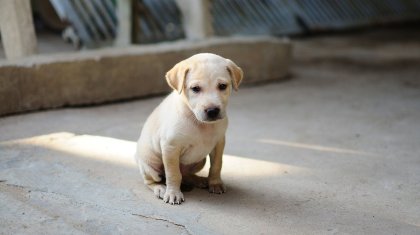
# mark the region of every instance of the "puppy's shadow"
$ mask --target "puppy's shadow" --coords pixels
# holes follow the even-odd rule
[[[222,194],[209,193],[207,189],[194,188],[189,191],[185,191],[185,196],[190,200],[198,201],[202,204],[210,205],[208,206],[220,205],[236,207],[241,206],[252,206],[253,203],[256,206],[266,203],[268,204],[274,202],[272,201],[277,201],[277,203],[282,203],[282,201],[289,203],[291,203],[287,195],[276,195],[273,193],[264,193],[257,191],[252,187],[248,188],[244,188],[240,186],[227,184],[227,192]]]
[[[246,185],[228,184],[226,185],[227,189],[227,192],[222,194],[214,194],[210,193],[206,190],[196,188],[193,190],[184,194],[188,201],[194,201],[207,208],[211,208],[219,210],[224,210],[226,209],[236,211],[241,211],[245,213],[250,213],[261,214],[262,217],[267,213],[276,213],[277,211],[281,211],[287,214],[292,215],[303,213],[307,210],[303,205],[307,203],[309,199],[305,199],[287,191],[267,190],[257,189],[250,184],[248,188]]]
[[[190,192],[194,190],[195,189],[200,190],[200,188],[196,188],[192,185],[184,184],[182,183],[180,188],[182,192]]]

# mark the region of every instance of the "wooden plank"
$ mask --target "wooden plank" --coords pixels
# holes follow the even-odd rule
[[[131,44],[132,34],[132,0],[117,0],[117,15],[118,21],[117,32],[117,36],[115,41],[115,45],[118,46],[127,46]]]
[[[182,13],[182,21],[187,39],[192,40],[201,40],[213,36],[212,17],[210,11],[210,4],[209,0],[175,0]]]
[[[15,59],[20,58],[34,54],[37,52],[37,43],[33,21],[30,0],[0,0],[0,29],[3,45],[7,59]]]

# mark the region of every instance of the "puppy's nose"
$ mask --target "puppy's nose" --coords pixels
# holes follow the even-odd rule
[[[207,114],[208,118],[213,119],[217,118],[220,112],[220,108],[216,107],[212,108],[209,108],[205,110],[206,114]]]

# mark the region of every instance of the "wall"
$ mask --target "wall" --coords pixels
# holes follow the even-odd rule
[[[44,56],[40,55],[30,57],[16,61],[8,61],[0,63],[0,115],[10,114],[28,111],[78,105],[96,104],[160,94],[170,91],[163,76],[177,62],[199,52],[212,52],[233,60],[243,69],[245,74],[244,83],[249,83],[271,81],[283,78],[288,74],[291,54],[291,44],[286,40],[270,38],[251,38],[215,38],[203,41],[191,42],[183,41],[142,46],[135,46],[124,48],[114,48],[68,54],[61,54]]]

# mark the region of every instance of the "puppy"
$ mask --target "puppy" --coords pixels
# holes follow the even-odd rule
[[[227,103],[232,90],[237,90],[243,78],[243,72],[237,65],[230,60],[214,54],[202,53],[193,56],[175,65],[166,75],[167,82],[173,90],[152,113],[145,122],[138,143],[135,157],[145,184],[152,190],[157,197],[170,204],[180,204],[185,200],[180,188],[181,183],[201,188],[208,188],[209,192],[219,194],[224,193],[226,189],[221,178],[222,159],[225,143],[225,134],[228,123],[226,112]],[[200,177],[194,174],[203,168],[207,155],[210,155],[210,161],[211,165],[208,177]]]

